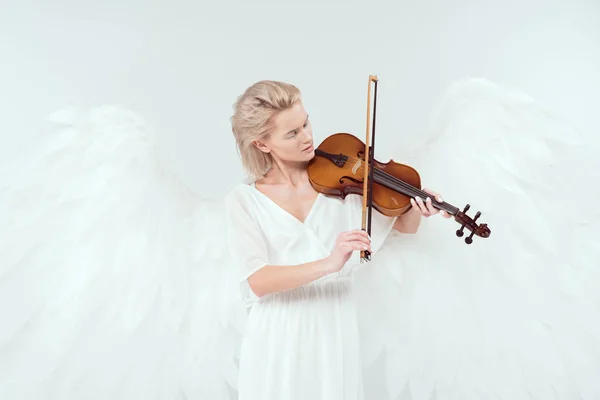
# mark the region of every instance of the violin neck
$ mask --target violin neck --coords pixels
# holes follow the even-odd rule
[[[374,171],[374,181],[379,184],[397,192],[401,193],[412,198],[420,197],[424,202],[427,197],[430,197],[432,202],[433,207],[447,212],[452,215],[456,215],[460,210],[451,204],[446,202],[439,202],[428,193],[405,182],[393,176],[388,174],[384,171],[376,168]]]

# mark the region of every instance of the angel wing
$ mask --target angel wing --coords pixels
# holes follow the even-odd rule
[[[162,167],[157,157],[153,132],[143,120],[128,110],[106,106],[83,113],[69,109],[53,114],[49,120],[61,128],[26,157],[4,166],[0,174],[0,298],[0,398],[11,399],[227,399],[235,394],[237,382],[236,350],[246,317],[243,305],[235,302],[227,268],[229,260],[223,239],[220,202],[199,198]]]
[[[454,234],[459,224],[438,217],[424,221],[417,235],[392,234],[368,267],[357,272],[360,328],[363,336],[367,398],[424,400],[437,399],[600,399],[600,360],[599,235],[593,231],[599,221],[598,210],[585,204],[600,194],[592,176],[598,168],[597,148],[569,124],[538,105],[527,94],[501,87],[482,79],[459,81],[450,88],[436,111],[432,128],[420,147],[401,159],[416,167],[427,186],[443,192],[445,200],[460,208],[470,202],[472,214],[479,210],[482,214],[478,221],[488,223],[493,234],[487,239],[474,238],[474,244],[467,245]]]

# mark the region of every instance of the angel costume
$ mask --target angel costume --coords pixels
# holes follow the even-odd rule
[[[457,204],[472,201],[492,230],[492,236],[467,246],[453,234],[458,226],[442,218],[425,219],[415,236],[390,231],[393,220],[375,213],[373,261],[360,265],[356,254],[342,270],[294,290],[256,298],[246,284],[249,274],[267,264],[295,265],[328,255],[339,232],[360,227],[360,205],[357,195],[341,199],[319,195],[305,222],[301,223],[247,183],[235,184],[225,200],[205,198],[187,189],[159,163],[151,127],[129,110],[106,106],[82,112],[66,109],[52,115],[50,120],[62,129],[30,149],[31,153],[0,165],[0,398],[9,400],[52,399],[226,400],[230,399],[507,400],[600,400],[600,253],[597,208],[576,206],[600,196],[599,186],[591,184],[584,172],[599,170],[598,143],[582,140],[577,130],[543,109],[525,94],[474,78],[452,84],[433,115],[433,123],[420,148],[407,150],[396,158],[416,167],[429,186],[440,189],[446,200]]]

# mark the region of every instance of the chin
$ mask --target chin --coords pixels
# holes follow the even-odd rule
[[[298,155],[298,152],[294,157],[290,157],[288,160],[291,162],[305,163],[311,160],[315,157],[315,151],[314,149],[309,152],[307,152],[301,151]]]
[[[315,153],[314,148],[312,151],[304,153],[302,154],[304,155],[303,160],[310,160],[315,157]]]

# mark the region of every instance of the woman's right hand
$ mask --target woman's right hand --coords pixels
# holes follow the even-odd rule
[[[371,251],[371,246],[370,248],[371,241],[366,231],[359,229],[353,230],[343,232],[338,235],[334,249],[328,258],[330,265],[330,273],[339,272],[350,258],[353,252],[357,250],[359,251],[366,250]]]

